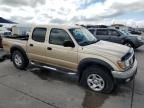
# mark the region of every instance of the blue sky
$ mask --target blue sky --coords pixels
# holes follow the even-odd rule
[[[114,18],[123,19],[129,19],[142,20],[144,19],[144,11],[140,12],[128,12]]]
[[[109,25],[115,23],[120,23],[132,26],[144,26],[144,0],[0,0],[0,17],[4,17],[5,18],[10,19],[16,22],[28,23],[45,24],[49,23],[64,24],[105,24]]]

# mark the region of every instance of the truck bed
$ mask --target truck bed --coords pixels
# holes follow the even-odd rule
[[[26,52],[26,47],[28,39],[28,37],[11,37],[5,36],[7,37],[3,37],[2,41],[3,45],[3,49],[8,53],[10,53],[10,48],[15,45],[17,45],[24,49]]]
[[[14,36],[5,36],[5,38],[13,39],[22,40],[28,40],[29,36],[18,36],[12,35]]]

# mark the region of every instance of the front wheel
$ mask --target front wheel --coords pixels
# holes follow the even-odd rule
[[[13,51],[12,56],[12,60],[15,67],[22,70],[26,68],[28,64],[28,61],[26,57],[19,51]]]
[[[92,90],[96,92],[110,93],[113,89],[114,87],[114,83],[112,78],[106,70],[100,67],[96,66],[91,66],[93,67],[89,67],[86,69],[85,70],[83,74],[81,79],[81,83],[82,85],[87,87]]]

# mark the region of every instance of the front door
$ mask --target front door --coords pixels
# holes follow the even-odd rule
[[[69,35],[65,30],[61,29],[54,28],[52,29],[51,30],[49,37],[49,42],[46,53],[47,57],[47,61],[53,65],[59,66],[62,67],[73,70],[76,70],[78,61],[78,54],[77,49],[75,46],[74,48],[70,47],[64,47],[64,45],[63,45],[65,41],[72,41],[71,37]]]
[[[108,39],[112,42],[118,43],[122,43],[122,39],[123,40],[121,35],[118,31],[113,29],[109,29],[108,32],[109,30],[109,35],[110,39]]]
[[[106,29],[97,29],[96,32],[96,37],[100,40],[110,41],[109,40],[108,30]]]

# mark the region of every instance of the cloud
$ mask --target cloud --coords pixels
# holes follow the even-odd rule
[[[105,23],[112,23],[116,17],[118,17],[124,14],[135,12],[144,11],[144,1],[142,0],[0,0],[0,15],[13,20],[17,22],[21,22],[26,23],[24,22],[33,23],[43,23],[41,24],[50,23],[61,23],[59,24],[66,23],[89,23],[96,24],[104,22]],[[130,22],[127,24],[133,24],[135,21],[137,25],[141,23],[134,19],[132,19],[136,16],[132,16],[134,17],[127,20]],[[117,20],[117,22],[125,22],[126,20],[125,19],[127,18],[123,18],[124,21]],[[143,19],[141,22],[142,23]]]
[[[78,9],[85,9],[91,5],[95,4],[99,2],[102,2],[103,4],[104,0],[81,0],[81,2],[78,2],[77,5],[79,5]]]
[[[130,11],[139,11],[142,10],[140,11],[144,10],[143,6],[144,8],[144,1],[142,0],[131,0],[131,2],[126,2],[123,0],[122,1],[124,2],[117,2],[119,1],[115,2],[111,3],[111,4],[110,8],[125,12]]]
[[[62,24],[67,21],[61,19],[55,18],[56,19],[53,19],[49,22],[51,23],[55,23]]]
[[[17,21],[21,22],[26,21],[28,22],[34,18],[32,17],[27,17],[15,16],[11,16],[11,20],[16,21]]]
[[[28,2],[25,0],[0,0],[0,3],[5,5],[14,6],[28,5]]]
[[[5,12],[11,12],[11,8],[7,7],[0,7],[0,11],[1,10]]]
[[[25,6],[29,5],[32,6],[32,7],[37,5],[38,4],[45,4],[45,0],[0,0],[0,3],[5,5],[14,6]]]

